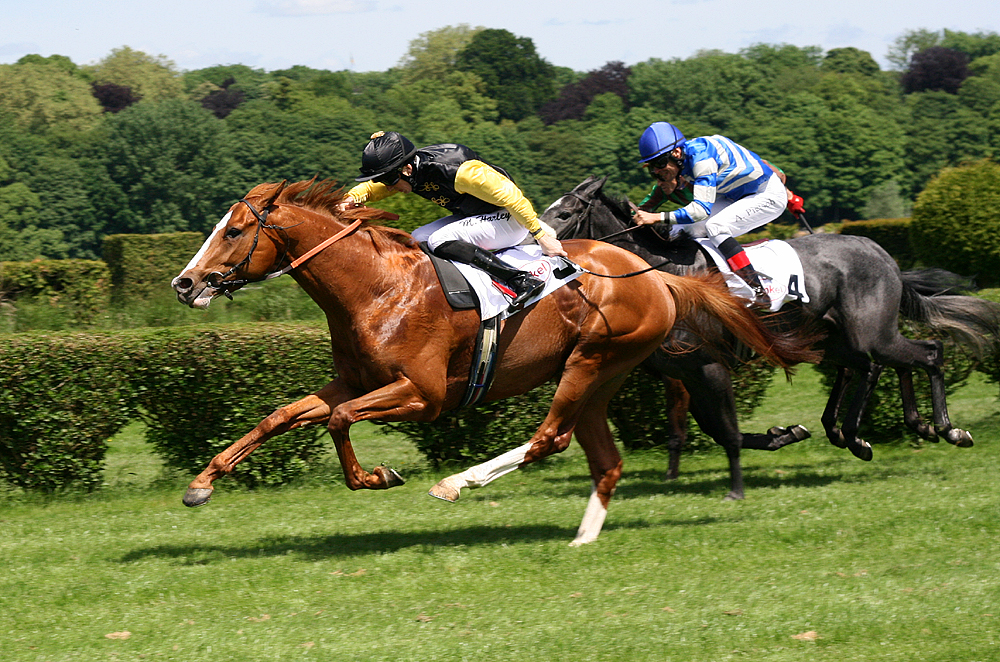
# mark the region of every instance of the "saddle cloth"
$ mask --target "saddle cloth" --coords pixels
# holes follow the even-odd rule
[[[761,282],[771,299],[770,311],[778,311],[786,301],[794,301],[809,302],[802,265],[798,255],[790,245],[780,240],[766,240],[745,245],[744,249],[752,265],[759,275]],[[714,260],[718,268],[724,275],[728,286],[735,295],[749,299],[755,298],[752,289],[740,278],[733,273],[725,258],[709,238],[696,238],[695,240]]]
[[[497,257],[516,269],[528,272],[546,284],[541,294],[525,303],[526,307],[576,278],[583,273],[576,265],[559,257],[544,256],[537,243],[509,248],[496,253]],[[469,265],[457,262],[451,262],[466,279],[476,296],[481,319],[486,320],[498,316],[503,320],[519,311],[508,311],[511,298],[484,272]]]

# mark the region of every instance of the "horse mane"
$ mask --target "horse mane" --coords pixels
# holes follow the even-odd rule
[[[377,244],[379,239],[409,248],[417,248],[416,244],[409,234],[396,228],[370,224],[366,221],[378,220],[398,220],[398,215],[375,208],[363,206],[342,210],[338,207],[347,195],[343,187],[339,187],[337,181],[330,179],[318,180],[314,178],[288,184],[274,202],[296,206],[313,211],[325,214],[343,221],[352,221],[360,218],[366,222],[362,227],[370,232]]]

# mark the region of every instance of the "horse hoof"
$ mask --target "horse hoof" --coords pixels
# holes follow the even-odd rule
[[[428,493],[430,496],[452,503],[456,502],[460,496],[460,490],[444,483],[446,481],[441,481],[430,489]]]
[[[374,468],[373,473],[379,476],[385,484],[385,489],[387,489],[405,484],[405,481],[399,473],[384,464]]]
[[[848,447],[848,443],[839,429],[836,429],[832,431],[828,431],[827,435],[832,445],[842,449]]]
[[[952,428],[945,437],[948,442],[962,448],[972,447],[974,444],[971,433],[965,430]]]
[[[184,505],[188,507],[197,507],[207,504],[210,500],[213,489],[211,488],[188,488],[183,498]]]
[[[873,451],[871,446],[868,442],[858,439],[856,443],[849,445],[849,449],[855,457],[867,462],[873,460]]]
[[[731,490],[723,499],[724,502],[735,501],[739,501],[744,499],[744,495],[742,493],[738,493]]]
[[[802,441],[811,437],[811,432],[804,426],[796,424],[789,427],[787,431],[793,435],[797,441]]]

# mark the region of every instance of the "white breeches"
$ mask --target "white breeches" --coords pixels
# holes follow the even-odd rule
[[[468,242],[487,250],[496,250],[520,244],[528,235],[527,229],[515,220],[507,210],[502,210],[487,214],[463,217],[452,215],[422,226],[413,231],[412,237],[419,242],[427,242],[430,249],[434,250],[444,242],[458,240]]]
[[[710,237],[714,241],[716,237],[726,238],[739,236],[751,231],[777,218],[787,206],[788,199],[786,189],[777,174],[772,174],[763,189],[758,193],[733,201],[723,197],[718,197],[713,205],[710,216],[705,220],[689,224],[676,224],[671,229],[671,236],[684,231],[695,237]]]

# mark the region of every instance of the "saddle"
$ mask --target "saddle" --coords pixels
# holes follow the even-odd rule
[[[439,258],[432,253],[424,241],[418,245],[430,258],[448,303],[456,310],[477,309],[482,320],[475,344],[467,391],[459,407],[473,405],[480,401],[490,388],[496,363],[496,352],[502,320],[512,314],[508,309],[509,295],[484,272],[471,266]],[[546,283],[540,295],[532,301],[527,302],[526,307],[579,276],[583,271],[568,259],[543,257],[538,246],[521,246],[498,252],[498,256],[513,267],[526,271]]]
[[[744,245],[744,249],[771,300],[771,312],[778,311],[786,302],[793,301],[810,302],[805,289],[805,280],[803,268],[797,253],[788,243],[780,240],[762,240]],[[693,238],[702,251],[708,255],[724,277],[733,294],[752,300],[754,296],[752,289],[740,278],[733,273],[725,258],[712,241],[706,238]]]

